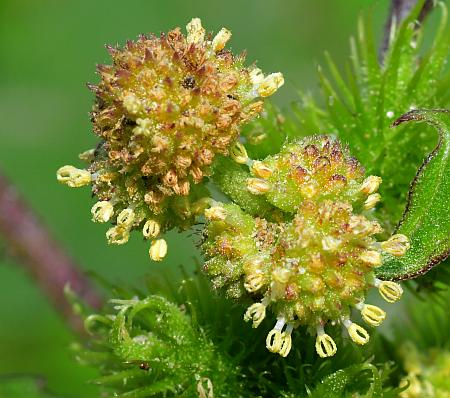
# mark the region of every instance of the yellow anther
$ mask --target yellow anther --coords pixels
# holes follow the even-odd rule
[[[410,243],[408,237],[402,234],[397,234],[392,236],[386,241],[381,243],[381,247],[385,252],[395,256],[403,256],[410,247]]]
[[[347,319],[343,321],[344,326],[346,327],[351,338],[354,342],[360,345],[364,345],[368,342],[370,337],[367,331],[362,327],[352,322],[348,319]]]
[[[236,142],[232,147],[230,151],[230,155],[232,159],[236,162],[240,164],[244,164],[248,162],[249,160],[246,149],[245,149],[244,145],[239,142]]]
[[[378,231],[378,224],[368,220],[363,216],[359,215],[352,215],[349,222],[349,227],[351,231],[355,234],[362,235],[369,235],[375,233],[375,231]]]
[[[337,346],[332,337],[325,333],[324,332],[322,327],[319,326],[315,344],[316,351],[321,358],[329,357],[334,356],[337,351]]]
[[[89,149],[79,154],[79,159],[85,162],[91,163],[94,159],[95,149]]]
[[[212,206],[212,207],[205,209],[204,213],[206,218],[210,220],[217,221],[222,221],[226,219],[227,215],[227,213],[225,209],[221,206]]]
[[[103,223],[109,221],[114,212],[114,209],[112,204],[108,201],[100,201],[96,203],[95,203],[91,210],[92,217],[92,221],[97,222]]]
[[[370,325],[373,326],[378,326],[385,320],[386,316],[386,312],[380,308],[376,306],[367,304],[364,304],[361,310],[361,315],[364,321]]]
[[[187,24],[186,29],[188,34],[187,35],[187,43],[192,44],[190,43],[197,44],[202,43],[204,40],[205,34],[205,30],[202,26],[200,18],[194,18]]]
[[[376,205],[381,199],[381,195],[377,193],[369,195],[364,203],[364,208],[368,210],[374,208]]]
[[[381,255],[378,251],[372,250],[367,250],[365,251],[364,251],[360,254],[359,259],[368,265],[375,267],[377,267],[381,265],[382,264],[382,260]]]
[[[379,281],[376,285],[378,288],[381,295],[387,302],[392,303],[398,301],[401,297],[403,293],[403,291],[402,287],[398,283],[391,281]]]
[[[254,161],[251,167],[251,170],[255,176],[265,179],[266,179],[270,178],[274,171],[262,162],[260,161]]]
[[[158,239],[154,241],[153,241],[150,247],[149,252],[150,258],[154,261],[162,261],[165,256],[166,256],[167,252],[167,244],[165,240],[163,239]]]
[[[58,169],[57,174],[57,180],[61,183],[68,185],[70,187],[79,187],[84,186],[89,184],[92,180],[91,175],[87,170],[79,169],[69,165],[67,165]]]
[[[372,194],[377,191],[379,187],[382,182],[382,178],[377,176],[368,176],[363,182],[360,189],[362,193],[367,194]]]
[[[252,84],[255,85],[259,85],[264,79],[264,75],[261,69],[257,68],[255,68],[250,71],[250,79]]]
[[[133,93],[129,93],[123,97],[123,105],[127,111],[131,114],[136,114],[142,111],[143,107],[141,102]]]
[[[263,286],[264,282],[264,278],[262,273],[254,273],[256,274],[251,274],[246,276],[244,284],[245,289],[249,292],[255,292],[261,288]]]
[[[251,320],[252,320],[252,326],[253,328],[257,328],[261,323],[264,319],[266,315],[266,307],[264,304],[260,303],[256,303],[248,307],[248,308],[244,316],[244,320],[247,322]]]
[[[282,357],[286,357],[289,353],[291,349],[292,345],[292,340],[291,333],[287,331],[281,334],[281,344],[280,348],[278,352]]]
[[[226,28],[222,28],[217,34],[214,38],[212,42],[212,47],[215,52],[218,52],[222,50],[230,39],[232,35],[232,33],[228,30]]]
[[[324,236],[326,237],[322,238],[322,246],[325,251],[329,251],[334,252],[338,249],[342,242],[340,239],[335,238],[331,236]]]
[[[119,245],[124,244],[128,241],[129,237],[129,230],[128,228],[124,226],[119,225],[109,229],[106,233],[106,239],[107,237],[108,244],[115,244]]]
[[[267,192],[271,189],[271,184],[266,181],[262,179],[254,178],[248,178],[247,181],[247,190],[253,194],[258,195],[259,195],[263,194]]]
[[[135,218],[135,214],[133,210],[129,208],[125,208],[127,209],[122,210],[118,216],[117,219],[117,224],[124,227],[129,228],[130,228],[133,223]]]
[[[267,336],[266,341],[266,346],[269,351],[274,353],[278,353],[281,347],[282,343],[282,335],[281,331],[273,329],[272,329]]]
[[[272,73],[266,77],[260,83],[258,88],[258,92],[261,97],[266,97],[270,96],[276,92],[284,83],[284,78],[282,74],[280,73]]]
[[[142,232],[143,232],[143,236],[147,239],[152,238],[154,238],[158,236],[160,232],[160,225],[157,221],[153,220],[147,220],[144,225]]]

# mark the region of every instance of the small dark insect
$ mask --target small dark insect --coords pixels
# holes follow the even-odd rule
[[[188,89],[192,89],[194,88],[196,83],[194,77],[190,76],[187,76],[183,81],[181,85],[185,88]]]
[[[150,368],[149,364],[146,362],[142,362],[139,364],[139,368],[142,370],[148,371]]]
[[[227,94],[227,96],[229,99],[238,100],[238,97],[235,96],[230,94]]]

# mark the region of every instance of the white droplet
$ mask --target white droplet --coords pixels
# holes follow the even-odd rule
[[[391,119],[392,118],[394,117],[394,112],[392,111],[388,111],[386,114],[387,117]]]

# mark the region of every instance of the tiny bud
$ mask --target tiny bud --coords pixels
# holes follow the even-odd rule
[[[87,170],[79,169],[69,165],[60,168],[57,172],[57,180],[61,183],[68,185],[70,187],[81,187],[89,184],[92,179],[91,175]]]
[[[231,36],[232,35],[230,31],[225,28],[222,28],[217,34],[214,38],[212,42],[212,47],[215,52],[219,52],[220,51],[225,47],[226,43],[230,40]]]
[[[270,178],[273,173],[273,170],[271,169],[262,162],[260,161],[254,161],[251,167],[251,170],[255,176],[265,179],[266,179]]]
[[[381,243],[381,247],[383,251],[392,255],[397,256],[403,256],[410,247],[410,243],[408,237],[402,234],[397,234],[392,236],[386,241]]]
[[[364,321],[370,325],[373,326],[378,326],[385,320],[386,316],[386,312],[377,306],[364,304],[362,309],[361,311],[361,315]]]
[[[139,113],[142,109],[142,104],[139,100],[134,94],[130,93],[126,95],[125,95],[123,99],[123,105],[126,110],[131,114],[135,114]]]
[[[368,265],[375,267],[376,267],[380,266],[382,262],[381,255],[378,251],[372,250],[366,250],[368,251],[364,251],[360,254],[359,259]]]
[[[162,259],[166,256],[167,252],[167,244],[165,240],[163,239],[159,239],[154,241],[153,241],[150,247],[149,252],[150,258],[154,261],[162,261]]]
[[[245,148],[240,142],[236,142],[233,146],[230,151],[230,155],[233,160],[237,163],[241,164],[245,164],[249,160],[246,149]]]
[[[369,195],[364,203],[364,208],[368,210],[374,208],[376,205],[381,199],[381,195],[377,193]]]
[[[309,199],[313,198],[317,193],[317,190],[314,184],[305,184],[301,186],[300,191],[302,195]]]
[[[261,97],[266,97],[270,96],[276,92],[284,83],[284,79],[282,74],[280,73],[273,73],[264,78],[264,80],[259,84],[258,91],[258,92]]]
[[[153,220],[147,220],[145,224],[144,225],[142,232],[143,232],[143,236],[147,239],[152,238],[154,238],[158,236],[160,232],[160,225],[157,221]]]
[[[108,201],[99,201],[91,208],[92,220],[92,221],[97,222],[103,223],[109,221],[114,212],[113,205]]]
[[[379,187],[379,186],[382,182],[382,178],[377,176],[368,176],[363,182],[361,186],[360,191],[365,194],[371,194],[377,191]]]
[[[204,210],[205,217],[210,220],[217,221],[222,221],[226,219],[227,213],[225,209],[223,207],[219,206],[213,206]]]
[[[256,178],[250,178],[248,179],[247,180],[247,190],[253,194],[258,195],[259,195],[263,194],[267,192],[271,189],[271,185],[267,182],[264,180]]]
[[[186,29],[188,34],[187,35],[187,43],[189,44],[194,43],[192,44],[203,43],[205,34],[205,30],[202,26],[200,18],[194,18],[187,24]]]
[[[396,302],[397,301],[401,298],[403,291],[402,287],[397,283],[392,281],[380,281],[375,285],[378,287],[380,294],[387,302],[392,303]]]

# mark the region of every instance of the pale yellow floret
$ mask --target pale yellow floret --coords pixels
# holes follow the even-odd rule
[[[212,207],[205,209],[204,213],[206,218],[209,220],[216,221],[222,221],[226,219],[227,215],[226,209],[221,206],[212,206]]]
[[[92,217],[92,221],[97,222],[104,223],[109,221],[114,212],[114,209],[112,204],[108,201],[100,201],[96,203],[95,203],[91,210]]]
[[[250,80],[252,84],[257,86],[258,85],[264,80],[264,75],[261,69],[257,68],[255,68],[250,71]]]
[[[230,39],[232,35],[232,34],[228,29],[224,28],[222,28],[213,39],[212,44],[213,51],[218,52],[222,50]]]
[[[205,30],[202,26],[200,18],[194,18],[187,24],[186,29],[188,34],[187,35],[187,43],[190,44],[201,44],[204,40],[205,34]]]
[[[255,161],[252,163],[251,170],[255,176],[265,179],[266,179],[270,178],[274,171],[262,162],[260,161]]]
[[[136,114],[142,111],[143,110],[143,106],[140,100],[132,93],[129,93],[124,96],[123,101],[123,105],[127,111],[131,114]]]
[[[69,165],[67,165],[58,169],[57,174],[57,178],[58,182],[68,185],[70,187],[75,187],[75,188],[84,186],[89,184],[92,179],[91,175],[87,170],[79,169]]]
[[[364,321],[368,324],[372,326],[378,326],[385,320],[386,316],[386,312],[380,308],[376,306],[368,304],[363,304],[361,311],[361,315]]]
[[[372,194],[377,191],[379,187],[382,182],[382,178],[377,176],[368,176],[363,182],[360,189],[362,193],[367,194]]]
[[[381,295],[387,302],[392,303],[398,301],[401,297],[403,293],[403,290],[400,284],[397,283],[392,281],[384,281],[376,280],[376,282],[375,286],[378,287],[379,291]]]
[[[243,164],[247,163],[249,160],[246,149],[242,143],[238,142],[236,142],[232,147],[230,151],[230,155],[231,157],[236,163]]]
[[[120,212],[117,218],[117,224],[124,227],[129,228],[127,229],[131,228],[135,218],[135,214],[133,210],[129,208],[126,208]]]
[[[255,273],[246,276],[244,284],[245,289],[249,292],[255,292],[261,288],[263,286],[264,282],[264,278],[262,273]]]
[[[253,328],[257,328],[261,323],[264,319],[266,315],[266,307],[264,304],[260,303],[256,303],[248,307],[248,308],[244,316],[244,321],[248,322],[248,321],[252,320],[252,326]]]
[[[344,326],[347,328],[349,335],[353,342],[357,344],[362,345],[366,344],[368,342],[370,337],[367,331],[362,327],[357,324],[354,323],[348,319],[344,319],[343,322]]]
[[[392,255],[397,256],[403,256],[410,247],[410,243],[408,237],[402,234],[397,234],[392,236],[386,241],[381,243],[381,247],[383,251]]]
[[[143,236],[147,239],[152,238],[154,238],[158,236],[160,232],[160,225],[157,221],[153,220],[147,220],[144,225],[142,232],[143,232]]]
[[[151,122],[151,120],[147,118],[142,119],[137,117],[136,122],[137,126],[133,129],[133,133],[136,135],[142,135],[147,136],[151,135],[152,120]]]
[[[271,188],[271,184],[266,181],[262,179],[254,178],[248,178],[247,181],[247,190],[251,193],[256,195],[260,195],[265,193],[269,191]]]
[[[371,266],[376,267],[380,266],[382,263],[382,259],[381,255],[378,251],[372,250],[367,250],[365,251],[364,251],[360,254],[359,259],[365,263]]]
[[[321,358],[331,357],[335,355],[337,351],[337,347],[334,341],[331,336],[330,336],[324,332],[323,327],[318,327],[316,341],[315,345],[316,351]]]
[[[263,97],[267,97],[273,95],[284,83],[284,78],[282,74],[278,72],[279,73],[273,73],[265,77],[259,85],[258,89],[257,89],[260,96]]]
[[[106,233],[106,237],[109,245],[110,244],[115,244],[119,245],[124,244],[129,240],[129,229],[125,226],[117,225],[117,226],[110,228]]]
[[[326,237],[322,238],[322,244],[323,250],[328,251],[334,252],[338,249],[342,242],[340,239],[335,238],[331,236],[324,236]]]
[[[381,195],[377,193],[369,195],[364,203],[364,208],[368,210],[374,208],[376,205],[381,199]]]
[[[163,239],[158,239],[154,241],[153,241],[150,247],[149,252],[150,258],[154,261],[162,261],[165,256],[166,256],[167,252],[167,244],[165,240]]]

